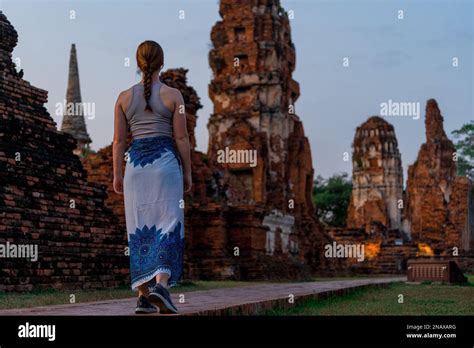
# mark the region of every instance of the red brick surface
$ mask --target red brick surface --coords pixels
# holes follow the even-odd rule
[[[407,229],[416,243],[425,243],[431,246],[436,254],[452,255],[452,248],[457,247],[461,251],[468,250],[474,239],[474,223],[471,217],[474,206],[473,201],[472,184],[469,179],[456,176],[456,162],[454,158],[456,150],[452,142],[447,136],[443,128],[443,117],[436,101],[432,99],[427,102],[425,122],[426,132],[426,141],[420,148],[417,159],[414,164],[409,167],[406,191],[406,203],[405,216]]]
[[[47,92],[31,85],[16,71],[11,55],[17,41],[17,33],[4,15],[0,13],[0,127],[0,243],[37,244],[39,251],[38,261],[34,262],[24,258],[5,258],[0,263],[0,291],[25,291],[34,288],[78,288],[111,287],[127,283],[128,271],[128,259],[125,255],[124,231],[110,210],[105,207],[106,192],[100,187],[88,181],[87,173],[82,166],[79,157],[73,154],[76,144],[75,139],[70,135],[57,131],[56,125],[44,106],[47,99]]]

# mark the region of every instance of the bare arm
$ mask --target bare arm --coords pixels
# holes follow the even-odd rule
[[[186,118],[184,101],[181,93],[176,89],[175,106],[173,116],[173,133],[174,137],[183,165],[183,170],[185,185],[185,191],[189,192],[191,188],[191,165],[190,146],[186,123]]]
[[[126,146],[127,136],[127,127],[126,118],[122,108],[122,102],[123,94],[120,94],[115,105],[114,118],[114,127],[113,150],[113,163],[114,185],[114,189],[116,193],[123,193],[123,168],[122,166],[124,154]]]

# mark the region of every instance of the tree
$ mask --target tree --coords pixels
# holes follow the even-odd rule
[[[336,174],[327,179],[325,179],[319,175],[314,182],[313,191],[313,201],[316,206],[316,216],[319,221],[327,225],[335,227],[346,226],[347,211],[351,196],[352,184],[346,172],[341,174]]]
[[[457,141],[455,145],[457,152],[457,169],[458,175],[465,176],[466,174],[469,178],[474,179],[474,121],[470,121],[469,123],[465,124],[459,129],[452,132],[453,136]]]

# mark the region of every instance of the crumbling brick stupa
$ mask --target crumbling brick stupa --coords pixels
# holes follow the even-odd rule
[[[22,78],[23,72],[17,72],[12,59],[12,52],[17,43],[17,33],[4,14],[0,10],[0,188],[0,244],[11,250],[0,262],[0,291],[22,291],[40,288],[76,288],[111,287],[127,283],[128,271],[128,259],[125,254],[122,232],[115,217],[109,209],[104,206],[106,191],[87,181],[87,173],[82,166],[79,158],[73,152],[77,146],[76,140],[68,134],[57,131],[56,125],[44,106],[47,100],[47,91],[32,86]],[[19,251],[21,246],[38,246],[38,259],[14,256],[11,251]]]
[[[209,94],[215,106],[208,125],[210,135],[208,155],[212,167],[224,167],[228,169],[225,173],[225,180],[229,185],[227,194],[229,202],[236,204],[243,203],[270,203],[284,211],[289,199],[295,198],[291,194],[306,192],[307,177],[312,177],[312,168],[298,168],[306,173],[290,173],[290,144],[293,133],[297,133],[302,126],[294,111],[296,101],[299,95],[299,84],[291,78],[295,65],[295,49],[291,40],[289,20],[277,1],[245,1],[238,3],[223,0],[220,4],[220,13],[224,20],[217,22],[210,33],[214,48],[210,51],[209,58],[214,77],[209,86]],[[231,150],[253,149],[257,151],[257,164],[254,168],[245,163],[218,163],[218,151],[227,148]],[[310,157],[309,148],[303,144],[306,140],[301,129],[296,145],[303,152],[299,155],[302,163],[306,163]],[[295,190],[288,190],[290,175],[299,175],[298,179],[304,178]],[[305,209],[308,213],[312,202],[306,199],[306,194],[297,197],[298,208],[309,206]]]
[[[262,1],[248,0],[240,2],[221,0],[219,12],[223,19],[215,24],[211,32],[213,47],[208,55],[213,74],[213,78],[209,86],[209,95],[214,104],[214,111],[208,123],[209,136],[208,160],[212,171],[219,173],[222,180],[227,204],[235,209],[250,209],[261,214],[253,217],[257,228],[252,232],[237,220],[230,230],[230,240],[237,246],[246,245],[242,250],[252,250],[254,255],[248,255],[248,261],[257,264],[266,264],[264,255],[269,256],[267,264],[279,260],[287,264],[295,263],[319,265],[322,260],[323,245],[329,239],[314,221],[311,197],[313,178],[311,151],[300,120],[295,111],[295,103],[300,93],[298,84],[292,77],[296,58],[288,16],[277,0]],[[233,161],[231,156],[224,158],[223,153],[255,153],[256,163],[237,159]]]
[[[435,100],[427,100],[425,121],[426,133],[426,141],[420,148],[417,160],[409,167],[406,190],[402,191],[402,180],[401,163],[393,126],[379,117],[373,117],[357,128],[353,146],[353,188],[351,201],[348,211],[348,222],[346,227],[330,229],[329,233],[339,244],[364,244],[366,252],[366,261],[359,263],[355,261],[350,264],[351,271],[373,274],[378,273],[405,273],[408,259],[418,257],[447,257],[458,262],[465,271],[474,271],[474,194],[472,184],[469,178],[456,176],[456,149],[443,130],[443,118]]]
[[[382,118],[376,116],[370,118],[359,127],[354,138],[352,159],[353,165],[352,194],[348,212],[347,224],[348,228],[365,228],[367,232],[372,229],[374,224],[381,224],[389,229],[401,229],[401,213],[403,205],[399,202],[403,200],[403,173],[398,145],[393,126]]]
[[[428,244],[435,254],[451,254],[454,247],[461,251],[467,251],[472,249],[474,241],[474,229],[473,214],[474,200],[471,181],[466,177],[460,177],[456,175],[456,150],[452,142],[447,136],[443,127],[443,117],[436,101],[432,99],[427,101],[425,122],[426,132],[426,141],[420,148],[417,159],[414,164],[409,167],[406,191],[406,204],[404,226],[405,231],[410,234],[413,241]]]
[[[348,208],[347,223],[346,228],[334,228],[329,230],[332,237],[340,244],[364,245],[365,257],[363,261],[351,259],[349,269],[354,273],[377,274],[402,273],[406,271],[407,261],[410,257],[415,257],[418,252],[417,246],[409,242],[407,237],[401,229],[403,206],[403,173],[400,153],[394,127],[384,119],[378,116],[373,116],[357,127],[352,145],[353,149],[352,161],[353,167],[351,200]]]

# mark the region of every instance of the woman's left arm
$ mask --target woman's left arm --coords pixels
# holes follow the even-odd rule
[[[128,131],[127,126],[126,118],[122,108],[122,100],[123,92],[119,96],[115,105],[114,118],[114,127],[113,150],[113,173],[114,177],[113,185],[115,193],[123,194],[123,159],[126,146],[127,136]]]

